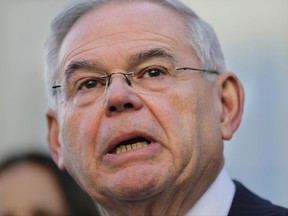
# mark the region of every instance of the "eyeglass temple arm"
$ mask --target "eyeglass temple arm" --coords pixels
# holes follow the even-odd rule
[[[52,86],[52,89],[56,89],[61,87],[61,85],[56,85]]]
[[[218,75],[220,73],[218,71],[210,70],[201,69],[197,68],[187,67],[176,67],[176,70],[192,70],[204,72],[213,73]]]

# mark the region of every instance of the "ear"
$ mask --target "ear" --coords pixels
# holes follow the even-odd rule
[[[221,73],[217,81],[218,86],[220,90],[219,93],[220,94],[222,110],[221,115],[221,131],[223,140],[230,140],[240,124],[243,112],[244,98],[244,91],[241,83],[235,74],[230,72],[226,72],[222,74]]]
[[[60,169],[65,169],[62,152],[61,144],[59,140],[59,129],[58,116],[56,112],[52,109],[48,109],[46,115],[48,130],[47,138],[51,154],[53,159]]]

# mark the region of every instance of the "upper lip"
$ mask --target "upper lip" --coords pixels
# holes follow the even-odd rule
[[[142,138],[146,140],[151,142],[155,141],[155,138],[152,136],[144,132],[134,131],[132,132],[119,134],[119,135],[113,137],[113,136],[108,140],[107,147],[105,152],[107,153],[111,153],[115,147],[124,142],[135,138]]]

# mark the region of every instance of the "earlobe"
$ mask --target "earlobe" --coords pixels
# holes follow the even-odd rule
[[[230,140],[240,124],[243,112],[244,98],[244,91],[241,83],[234,73],[227,72],[222,74],[221,74],[218,80],[218,86],[220,90],[220,94],[222,110],[221,115],[221,128],[222,138],[225,140]]]
[[[61,144],[59,140],[59,128],[58,117],[56,111],[49,109],[46,114],[47,123],[48,129],[47,139],[51,154],[53,159],[60,169],[65,169],[62,153]]]

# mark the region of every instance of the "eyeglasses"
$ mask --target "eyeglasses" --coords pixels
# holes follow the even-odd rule
[[[176,88],[179,82],[179,81],[187,79],[187,77],[183,76],[183,72],[188,70],[208,73],[218,75],[219,73],[218,71],[202,69],[190,67],[171,67],[164,65],[158,64],[160,65],[154,65],[137,68],[131,72],[117,72],[109,74],[101,71],[86,71],[84,70],[73,75],[62,85],[56,85],[52,86],[53,94],[55,95],[61,92],[66,101],[75,100],[78,105],[88,104],[95,101],[100,99],[104,95],[106,90],[111,85],[113,76],[118,76],[123,75],[125,80],[129,86],[137,92],[143,94],[153,94],[164,91],[170,88]]]

